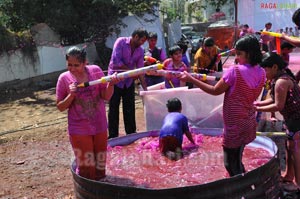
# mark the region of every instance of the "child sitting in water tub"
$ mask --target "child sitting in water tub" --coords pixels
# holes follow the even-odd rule
[[[177,160],[183,157],[182,148],[183,134],[185,134],[190,141],[191,143],[196,144],[195,143],[191,134],[188,127],[188,120],[186,116],[181,113],[182,107],[181,101],[177,98],[172,98],[168,100],[166,105],[169,113],[164,118],[162,127],[160,131],[159,142],[159,148],[162,154],[172,160]]]

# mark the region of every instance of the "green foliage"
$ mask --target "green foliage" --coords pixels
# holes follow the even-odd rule
[[[208,5],[209,5],[215,8],[220,8],[227,3],[231,3],[234,1],[232,0],[216,0],[196,1],[188,4],[187,11],[187,13],[184,9],[184,5],[186,1],[187,0],[171,0],[173,1],[167,0],[162,0],[161,4],[160,5],[160,12],[165,16],[164,19],[167,22],[171,22],[179,18],[182,22],[186,21],[183,19],[187,18],[189,20],[194,19],[197,21],[202,21],[204,20],[203,13],[203,9],[206,9]]]
[[[5,29],[5,27],[1,26],[0,27],[0,42],[1,40],[0,49],[0,54],[1,54],[6,51],[9,50],[11,50],[15,48],[16,44],[15,38],[14,34]]]
[[[60,35],[62,36],[63,42],[65,44],[71,44],[83,42],[89,40],[94,40],[101,42],[111,33],[109,28],[113,25],[117,27],[121,25],[120,19],[125,16],[131,13],[139,15],[144,12],[153,13],[155,12],[154,8],[159,5],[160,0],[89,0],[9,0],[0,0],[0,12],[3,14],[1,19],[6,27],[14,31],[21,31],[29,29],[32,26],[39,23],[45,23]]]
[[[216,8],[220,8],[228,2],[232,0],[207,0],[206,2],[210,5]]]
[[[201,1],[197,1],[195,2],[194,2],[188,5],[188,11],[189,17],[195,19],[197,21],[203,21],[204,18],[203,15],[202,9],[206,8],[205,7],[205,5],[204,7]]]
[[[1,43],[0,48],[0,54],[5,53],[3,52],[9,53],[21,49],[22,53],[29,57],[34,61],[34,55],[33,55],[36,50],[36,47],[33,41],[33,39],[29,31],[16,32],[12,32],[8,30],[2,26],[0,26],[0,39]]]
[[[20,37],[6,31],[7,28],[15,32],[29,31],[31,27],[39,23],[45,23],[53,30],[61,36],[61,41],[62,45],[72,45],[89,41],[94,42],[99,53],[99,55],[105,57],[99,61],[106,61],[101,65],[107,65],[108,55],[102,55],[99,51],[105,47],[105,38],[113,31],[119,32],[119,27],[124,26],[121,22],[121,18],[130,14],[135,14],[139,16],[143,13],[147,13],[154,14],[161,0],[0,0],[0,25],[3,25],[0,30],[0,52],[14,50],[20,47],[26,52],[32,48],[32,40],[28,35]],[[107,49],[103,49],[101,52],[109,53]],[[14,35],[11,37],[8,35]]]

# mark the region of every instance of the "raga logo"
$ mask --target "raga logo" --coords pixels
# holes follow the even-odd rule
[[[260,6],[261,9],[296,9],[298,7],[297,4],[298,3],[261,3]]]

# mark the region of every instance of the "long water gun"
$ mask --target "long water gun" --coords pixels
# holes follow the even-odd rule
[[[275,136],[286,136],[286,133],[284,132],[256,132],[256,135],[261,136],[268,136],[266,137]]]
[[[282,34],[281,33],[273,32],[265,31],[261,31],[260,34],[264,35],[268,35],[269,36],[281,38],[282,36]],[[300,39],[300,37],[290,36],[288,37],[296,38]]]
[[[221,56],[226,55],[231,52],[235,50],[235,48],[232,48],[232,49],[219,53],[218,56]]]
[[[166,77],[167,76],[173,78],[177,78],[181,76],[182,74],[182,72],[178,71],[162,70],[151,70],[153,71],[148,71],[147,74],[150,75],[158,76],[162,76]],[[204,81],[209,80],[216,81],[220,80],[220,77],[213,76],[209,76],[205,74],[194,73],[190,73],[191,76],[197,79]]]
[[[117,78],[121,79],[125,79],[126,78],[138,76],[144,74],[149,71],[153,71],[158,70],[163,68],[163,65],[159,63],[157,64],[156,64],[144,67],[131,70],[124,72],[119,73],[117,74]],[[77,85],[77,87],[85,87],[92,86],[92,85],[110,82],[113,76],[114,75],[108,75],[96,80],[91,81],[82,83]]]

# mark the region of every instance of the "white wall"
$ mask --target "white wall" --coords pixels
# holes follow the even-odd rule
[[[24,57],[20,49],[10,54],[2,53],[0,57],[0,83],[13,80],[24,79],[31,77],[36,76],[41,74],[41,67],[40,63],[38,59],[36,59],[36,62],[32,62],[32,60],[28,57]]]
[[[162,47],[165,51],[166,45],[165,47],[165,42],[163,30],[159,17],[154,17],[150,15],[146,15],[142,18],[135,16],[129,16],[125,17],[122,21],[128,26],[124,28],[123,27],[120,34],[118,35],[114,34],[114,35],[108,37],[106,42],[106,46],[112,49],[115,41],[118,37],[130,37],[132,33],[136,28],[143,27],[149,32],[152,31],[157,33],[158,37],[157,46]],[[143,18],[148,19],[154,19],[154,21],[152,22],[145,21]],[[145,42],[143,46],[143,47],[147,47],[149,42]]]
[[[37,53],[35,53],[35,63],[28,57],[22,54],[21,50],[17,50],[10,54],[2,53],[0,56],[0,83],[8,82],[15,80],[22,80],[59,71],[66,69],[65,51],[71,46],[67,46],[63,47],[54,45],[56,46],[37,46]],[[117,37],[124,36],[130,36],[135,28],[139,27],[143,27],[149,31],[153,31],[157,32],[158,36],[158,45],[164,49],[165,49],[165,43],[163,35],[163,31],[161,23],[158,17],[154,17],[150,15],[145,15],[144,18],[148,19],[153,18],[155,22],[147,22],[141,18],[134,16],[129,16],[124,18],[123,21],[128,26],[122,29],[120,35],[115,35],[108,37],[106,43],[107,47],[112,48],[115,41]],[[94,43],[77,44],[81,47],[85,47],[87,51],[87,58],[90,63],[92,63],[96,60],[99,60]],[[144,47],[145,47],[149,44],[145,42]]]

